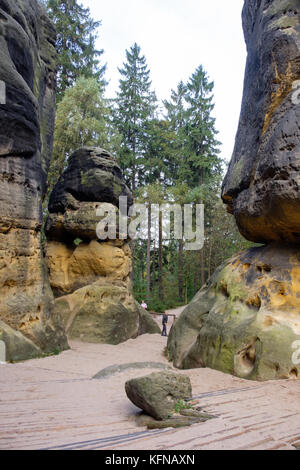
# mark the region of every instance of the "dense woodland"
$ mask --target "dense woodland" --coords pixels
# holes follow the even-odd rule
[[[41,0],[56,26],[57,32],[58,68],[57,111],[53,155],[48,180],[48,194],[44,202],[44,210],[46,218],[49,194],[65,168],[69,157],[79,146],[99,146],[112,152],[117,159],[136,201],[151,204],[173,202],[181,205],[189,203],[203,203],[205,207],[205,247],[197,252],[185,250],[184,240],[163,240],[161,222],[156,237],[132,241],[134,261],[133,280],[135,297],[140,301],[145,298],[151,310],[159,311],[187,303],[223,261],[238,251],[250,245],[239,234],[233,217],[227,213],[220,199],[221,182],[227,165],[220,157],[220,146],[213,116],[214,85],[200,63],[186,83],[180,82],[175,90],[171,90],[169,99],[159,103],[152,87],[150,71],[140,46],[135,43],[124,53],[124,61],[119,68],[120,80],[116,98],[106,99],[105,91],[108,79],[103,61],[103,50],[98,50],[95,44],[101,42],[101,22],[91,18],[89,9],[84,8],[75,0]],[[148,214],[149,228],[151,223],[151,210]]]

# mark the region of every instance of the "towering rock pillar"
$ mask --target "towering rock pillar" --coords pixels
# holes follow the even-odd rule
[[[248,53],[245,75],[244,92],[240,119],[235,146],[228,172],[223,183],[222,197],[228,208],[234,215],[240,231],[246,239],[260,243],[269,243],[274,242],[300,244],[300,65],[300,4],[298,0],[259,0],[252,1],[246,0],[243,12],[243,24]]]
[[[235,218],[241,234],[250,241],[265,244],[265,246],[250,249],[237,255],[220,267],[183,313],[170,334],[168,345],[170,355],[176,365],[183,368],[207,366],[247,378],[266,379],[300,377],[300,152],[300,0],[245,0],[243,12],[243,25],[248,54],[245,76],[243,102],[234,151],[222,190],[222,198]]]
[[[7,344],[7,359],[24,359],[45,352],[66,348],[67,343],[62,323],[52,312],[53,306],[53,296],[46,276],[40,240],[42,218],[41,203],[45,193],[47,173],[51,155],[55,114],[56,60],[55,41],[56,37],[54,27],[36,0],[0,0],[0,80],[1,86],[0,115],[0,318],[0,336]]]
[[[91,147],[77,149],[69,159],[68,166],[56,185],[50,197],[49,216],[46,226],[47,241],[47,255],[50,277],[50,282],[56,297],[56,306],[63,319],[69,338],[88,342],[117,344],[144,333],[160,333],[158,325],[134,300],[130,277],[132,266],[132,256],[127,235],[120,237],[119,214],[119,197],[127,197],[128,208],[133,205],[132,195],[126,185],[120,169],[112,155],[103,149]],[[107,211],[111,213],[110,234],[107,240],[98,240],[97,226]]]

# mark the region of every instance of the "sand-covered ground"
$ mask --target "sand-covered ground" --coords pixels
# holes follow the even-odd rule
[[[128,368],[127,364],[154,362],[170,366],[163,354],[167,339],[158,335],[145,335],[117,346],[70,342],[71,349],[59,355],[15,364],[0,365],[0,449],[44,449],[48,448],[63,449],[164,449],[168,450],[199,449],[294,449],[300,442],[300,380],[268,382],[255,382],[243,380],[209,369],[197,369],[179,372],[187,375],[191,378],[193,393],[205,410],[217,416],[215,419],[186,428],[149,431],[136,425],[135,418],[140,412],[126,397],[124,385],[129,378],[144,375],[156,370],[152,368]],[[99,379],[93,379],[94,375],[106,369]]]

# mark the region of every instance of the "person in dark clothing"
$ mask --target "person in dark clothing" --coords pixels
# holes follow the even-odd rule
[[[163,328],[162,331],[162,336],[167,336],[167,330],[166,326],[167,328],[168,316],[166,312],[163,314],[162,321]]]

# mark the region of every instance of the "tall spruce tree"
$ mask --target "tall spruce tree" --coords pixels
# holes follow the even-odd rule
[[[218,156],[219,152],[218,147],[219,143],[216,139],[217,132],[215,128],[215,120],[212,116],[213,106],[213,90],[214,84],[208,80],[208,76],[203,67],[199,66],[186,84],[180,82],[176,91],[172,90],[170,101],[164,102],[167,113],[167,117],[171,122],[177,138],[174,143],[174,155],[176,163],[176,174],[173,181],[174,187],[174,200],[182,205],[186,202],[205,203],[206,219],[210,220],[213,203],[217,200],[213,197],[218,191],[218,185],[222,170],[221,160]],[[199,253],[195,253],[195,258],[199,258],[199,262],[195,262],[194,285],[195,292],[206,279],[205,272],[204,248]],[[178,240],[178,287],[179,299],[183,298],[182,282],[183,278],[184,263],[183,240]]]
[[[153,118],[147,125],[145,131],[147,138],[145,145],[144,159],[142,160],[143,168],[143,172],[140,176],[140,181],[144,184],[149,185],[147,184],[159,183],[166,187],[172,185],[176,169],[176,164],[174,156],[174,142],[176,139],[176,135],[170,123],[167,119],[161,119]]]
[[[215,120],[212,116],[212,112],[214,108],[212,91],[213,93],[214,83],[209,81],[207,74],[201,64],[192,75],[186,86],[186,94],[185,99],[187,103],[186,140],[187,165],[190,170],[189,182],[192,186],[203,185],[206,177],[212,176],[214,172],[220,174],[222,170],[220,157],[218,157],[219,151],[218,147],[220,144],[216,139],[217,131],[215,128]]]
[[[136,43],[128,50],[126,50],[126,61],[119,70],[122,77],[119,83],[119,89],[115,103],[115,124],[122,137],[120,153],[120,165],[125,175],[128,184],[133,192],[134,192],[139,185],[143,174],[143,161],[148,138],[147,129],[147,125],[153,117],[156,107],[156,98],[155,94],[151,89],[150,72],[147,65],[145,56],[142,55],[140,47]]]
[[[169,170],[172,175],[173,185],[178,183],[178,181],[183,182],[187,179],[185,168],[186,142],[187,138],[186,133],[187,118],[186,103],[185,99],[186,97],[186,85],[181,81],[178,85],[176,90],[171,90],[171,94],[170,101],[165,100],[163,103],[166,111],[166,120],[168,121],[174,135],[173,139],[169,141],[171,147],[171,151],[173,156],[171,165],[169,165]]]
[[[192,75],[187,85],[186,101],[187,103],[187,123],[186,127],[187,141],[187,165],[190,170],[189,183],[194,188],[195,196],[195,202],[201,202],[205,204],[205,220],[207,225],[211,216],[209,209],[216,186],[222,172],[222,162],[218,155],[219,151],[218,147],[219,143],[216,139],[217,131],[215,128],[215,120],[212,116],[212,112],[214,108],[213,99],[213,93],[214,83],[209,81],[207,74],[201,64]],[[194,284],[195,291],[206,282],[207,274],[205,260],[206,242],[199,254],[199,262],[195,263]]]
[[[73,85],[79,76],[83,76],[87,78],[93,77],[104,83],[103,77],[106,66],[100,66],[100,58],[104,50],[97,50],[95,44],[98,34],[98,29],[101,25],[101,21],[95,21],[91,18],[89,8],[85,8],[75,0],[48,0],[46,5],[49,16],[53,21],[56,27],[57,33],[57,41],[56,45],[58,53],[58,73],[57,77],[58,83],[57,94],[58,100],[61,100],[66,89]]]

